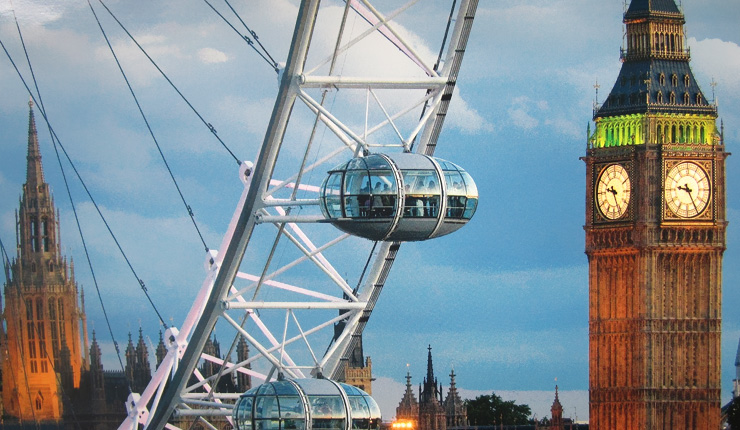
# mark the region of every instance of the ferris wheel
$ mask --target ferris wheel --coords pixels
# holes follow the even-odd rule
[[[254,161],[242,161],[237,175],[245,186],[219,249],[210,251],[205,259],[206,277],[181,327],[170,327],[165,334],[167,354],[144,391],[130,396],[127,403],[128,416],[119,428],[178,428],[175,422],[199,419],[209,429],[232,417],[237,394],[223,390],[221,381],[247,374],[255,385],[277,380],[317,378],[338,379],[371,314],[402,242],[424,240],[453,232],[464,225],[475,213],[478,195],[474,181],[460,166],[433,156],[453,91],[477,6],[477,0],[454,1],[439,56],[417,50],[404,28],[394,23],[398,16],[424,6],[415,0],[385,15],[367,0],[348,0],[341,7],[320,7],[320,0],[301,0],[288,59],[278,72],[279,90],[261,149]],[[223,359],[204,348],[214,333],[230,340],[222,346]],[[328,21],[337,38],[331,44],[314,37]],[[198,368],[207,362],[219,370],[204,376]],[[239,358],[238,346],[247,344],[250,355]]]

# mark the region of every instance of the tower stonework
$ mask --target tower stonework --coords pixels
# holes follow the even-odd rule
[[[372,382],[374,379],[372,375],[372,362],[370,356],[364,357],[363,350],[362,337],[360,336],[359,341],[351,353],[344,368],[344,375],[339,380],[359,388],[371,395],[372,395]]]
[[[24,421],[60,421],[63,413],[63,391],[79,388],[81,375],[87,368],[81,345],[81,326],[84,333],[84,309],[79,306],[79,296],[73,268],[62,255],[59,237],[59,223],[49,185],[45,182],[32,102],[30,106],[28,138],[27,175],[17,215],[17,257],[11,262],[10,277],[4,288],[5,304],[3,315],[6,330],[2,354],[2,388],[4,415]]]
[[[422,384],[419,388],[419,399],[418,406],[419,410],[418,425],[418,430],[447,430],[445,411],[443,404],[441,386],[434,375],[431,348],[429,345],[428,350],[427,374]]]
[[[625,14],[626,35],[622,69],[606,101],[594,110],[595,133],[589,133],[586,162],[586,252],[589,263],[589,348],[590,428],[600,430],[661,429],[716,429],[720,427],[720,394],[721,274],[727,222],[725,215],[725,151],[721,130],[716,129],[717,107],[706,100],[691,72],[689,52],[685,47],[684,16],[673,0],[632,0]]]

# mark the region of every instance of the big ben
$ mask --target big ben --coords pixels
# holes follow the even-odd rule
[[[726,154],[721,131],[717,127],[717,108],[703,94],[691,71],[689,50],[685,47],[684,16],[674,0],[632,0],[624,15],[626,30],[620,73],[607,99],[594,110],[595,133],[589,135],[586,161],[586,252],[589,263],[589,363],[590,426],[595,429],[718,429],[720,425],[720,363],[722,256],[725,249],[725,164]]]

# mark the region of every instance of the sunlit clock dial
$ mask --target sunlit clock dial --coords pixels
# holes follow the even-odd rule
[[[710,181],[705,171],[698,165],[692,162],[682,162],[671,168],[666,175],[665,184],[665,199],[671,212],[677,216],[683,218],[691,218],[701,214],[708,205],[711,195],[710,190],[711,186]]]
[[[621,164],[611,164],[604,168],[599,175],[596,190],[596,199],[597,205],[602,215],[608,219],[613,220],[623,217],[627,211],[629,205],[631,192],[631,185],[629,175],[626,169]]]

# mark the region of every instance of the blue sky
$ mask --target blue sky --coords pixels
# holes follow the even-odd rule
[[[623,1],[520,0],[511,2],[481,1],[451,109],[436,155],[461,165],[476,179],[481,197],[478,213],[469,225],[452,235],[431,241],[404,245],[365,333],[365,350],[393,405],[408,368],[417,385],[425,373],[427,345],[431,344],[439,380],[447,386],[449,369],[455,366],[458,386],[473,392],[506,391],[535,392],[552,390],[555,378],[562,389],[580,393],[579,406],[588,386],[587,268],[584,247],[585,166],[586,128],[591,118],[596,82],[600,84],[599,101],[604,101],[620,69]],[[14,0],[14,5],[54,128],[87,181],[156,302],[163,302],[164,317],[178,324],[202,280],[203,251],[85,2]],[[107,3],[223,138],[244,160],[253,158],[262,139],[278,87],[274,73],[201,2],[195,1],[137,1]],[[219,242],[240,192],[233,161],[107,17],[101,17],[209,243]],[[729,0],[684,0],[693,71],[706,96],[712,98],[712,78],[729,153],[740,139],[740,5]],[[101,285],[118,343],[141,325],[156,343],[157,321],[76,184],[73,190]],[[14,215],[25,173],[28,96],[6,57],[0,63],[0,237],[12,250]],[[728,158],[728,247],[724,261],[723,332],[723,401],[729,398],[740,329],[740,249],[738,244],[740,219],[740,158]],[[109,352],[111,348],[89,275],[81,263],[84,259],[50,141],[37,111],[47,181],[52,184],[61,216],[64,253],[77,261],[77,279],[86,289],[88,322]],[[278,61],[286,57],[296,12],[294,0],[251,1],[234,3]],[[416,33],[420,51],[435,53],[449,3],[435,0],[417,7],[399,22]],[[0,0],[0,36],[16,62],[25,63],[8,2]],[[586,407],[580,405],[577,413],[582,419]]]

